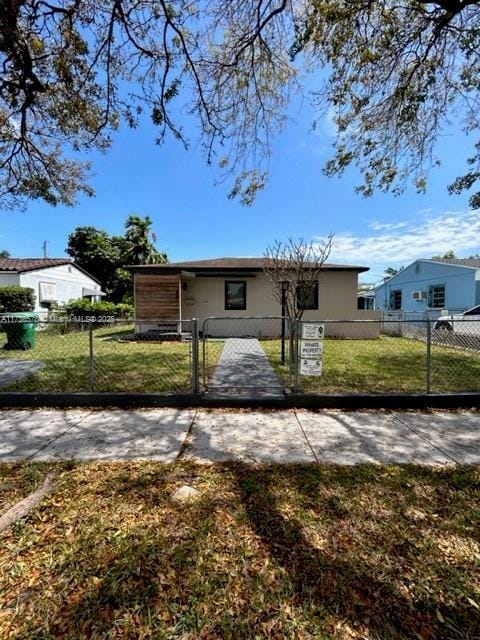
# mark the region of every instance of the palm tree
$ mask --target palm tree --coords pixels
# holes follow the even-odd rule
[[[149,216],[142,217],[134,214],[128,217],[125,225],[126,257],[126,261],[131,264],[150,264],[163,263],[167,262],[167,258],[166,254],[157,250],[154,243],[156,239],[155,235],[151,229],[153,222]]]

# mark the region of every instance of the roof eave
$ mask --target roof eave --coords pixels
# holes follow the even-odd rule
[[[189,271],[193,273],[235,272],[258,273],[265,271],[263,267],[240,266],[210,267],[188,267],[181,265],[177,266],[173,265],[158,264],[158,265],[153,264],[151,265],[128,265],[124,268],[134,271],[141,271],[158,272],[175,274],[184,271]],[[328,266],[328,265],[321,268],[322,271],[353,271],[360,273],[369,271],[370,267],[349,265],[336,265]]]

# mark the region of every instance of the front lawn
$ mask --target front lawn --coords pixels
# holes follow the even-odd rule
[[[425,392],[426,388],[427,365],[426,344],[420,341],[405,338],[382,336],[381,338],[370,340],[325,339],[324,344],[323,373],[321,377],[299,376],[300,386],[306,391],[316,391],[326,393],[354,392],[358,393],[407,392]],[[480,391],[480,353],[432,345],[432,367],[431,390],[437,392]],[[288,375],[288,367],[280,363],[280,340],[261,342],[280,379],[285,379]]]
[[[123,342],[118,339],[134,330],[132,325],[99,328],[93,331],[94,363],[94,389],[98,391],[167,392],[187,392],[191,390],[191,342]],[[91,391],[92,374],[89,365],[89,330],[68,333],[61,335],[50,330],[37,332],[37,345],[32,351],[3,351],[5,334],[0,334],[0,359],[41,360],[46,366],[37,373],[2,390],[29,391]],[[208,370],[212,370],[219,356],[222,344],[211,344],[208,353]]]
[[[239,639],[432,640],[475,640],[480,628],[480,558],[479,469],[466,467],[433,468],[365,465],[348,467],[310,465],[278,466],[163,464],[162,463],[0,464],[0,512],[40,484],[49,470],[57,472],[57,489],[31,514],[0,534],[0,638],[5,640],[48,639]],[[187,482],[201,491],[201,500],[189,506],[176,506],[168,499],[172,492]]]

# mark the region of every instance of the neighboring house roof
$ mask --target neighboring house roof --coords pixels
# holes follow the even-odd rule
[[[457,258],[453,259],[440,258],[438,259],[433,259],[429,261],[433,262],[437,262],[455,265],[460,266],[470,267],[480,269],[480,258],[471,258],[461,259]]]
[[[210,272],[213,271],[243,270],[256,271],[262,271],[269,261],[265,258],[254,257],[250,258],[238,258],[227,257],[211,259],[161,264],[137,265],[133,265],[128,268],[135,270],[140,270],[144,271],[152,270],[165,272],[170,271],[190,270]],[[370,267],[347,265],[343,265],[328,263],[324,263],[321,269],[334,271],[347,270],[361,272],[368,271]]]
[[[72,260],[65,258],[0,258],[0,271],[10,271],[19,273],[56,266],[71,264]]]
[[[0,272],[23,273],[51,267],[66,265],[71,265],[78,269],[94,281],[98,283],[101,282],[87,272],[68,258],[0,258]]]

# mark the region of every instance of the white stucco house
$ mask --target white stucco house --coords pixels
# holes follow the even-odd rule
[[[69,258],[0,258],[0,286],[12,285],[33,288],[35,296],[35,311],[45,316],[51,306],[60,305],[75,299],[88,298],[93,302],[98,301],[106,294],[101,291],[101,285],[96,279],[75,264]]]

